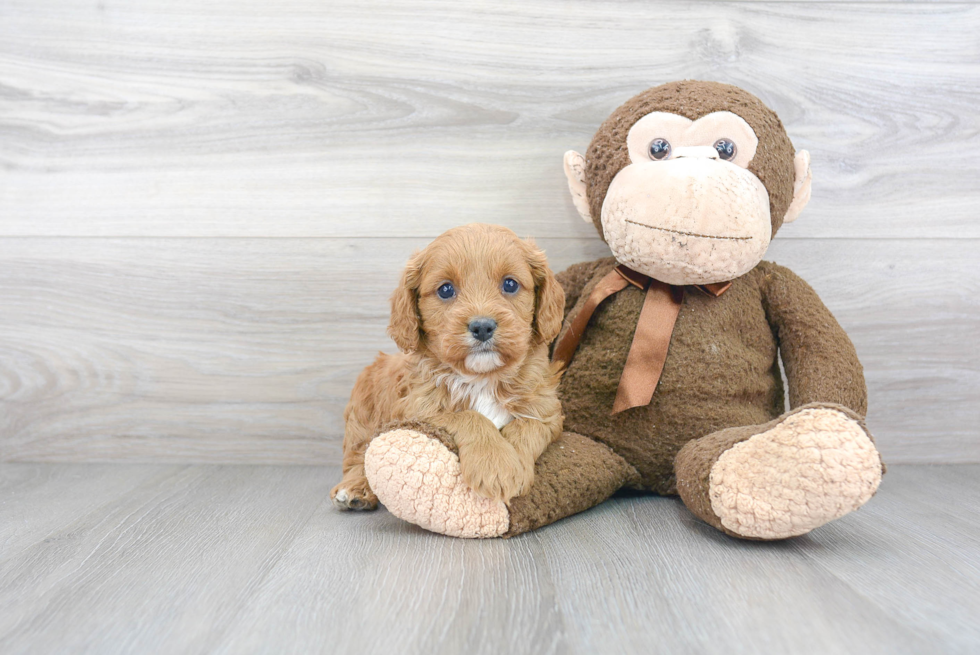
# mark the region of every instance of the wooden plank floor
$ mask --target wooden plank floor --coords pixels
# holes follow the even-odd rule
[[[7,463],[0,466],[0,652],[199,653],[425,652],[430,653],[760,653],[853,653],[978,652],[980,640],[980,466],[893,466],[879,493],[865,509],[807,536],[775,544],[731,540],[694,519],[675,498],[623,497],[539,531],[510,540],[462,541],[427,533],[386,513],[340,514],[325,499],[338,474],[336,467]]]

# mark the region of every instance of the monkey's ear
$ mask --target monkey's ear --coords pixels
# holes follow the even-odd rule
[[[585,158],[578,152],[571,150],[564,154],[564,169],[573,203],[583,220],[589,224],[593,224],[586,192],[585,169],[586,165]]]
[[[805,150],[799,150],[794,160],[795,172],[794,196],[783,220],[783,224],[793,222],[802,211],[810,199],[812,176],[810,166],[810,154]]]
[[[540,343],[549,344],[557,337],[561,329],[564,316],[565,297],[563,289],[548,265],[545,254],[530,240],[524,242],[527,260],[533,276],[535,285],[535,316],[534,323],[535,331]]]
[[[398,287],[391,297],[391,313],[388,333],[402,352],[409,353],[415,352],[420,347],[421,327],[418,309],[418,289],[421,276],[422,264],[422,253],[416,253],[407,264]]]

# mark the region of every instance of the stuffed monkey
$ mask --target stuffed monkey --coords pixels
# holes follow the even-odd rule
[[[808,152],[795,151],[778,117],[756,97],[738,88],[720,83],[684,81],[654,87],[625,102],[600,127],[584,156],[570,150],[563,162],[574,206],[608,244],[614,256],[572,266],[557,277],[566,293],[565,324],[553,347],[553,358],[567,365],[559,391],[565,416],[564,433],[538,458],[531,490],[506,502],[481,497],[462,483],[452,437],[426,425],[397,426],[373,439],[364,463],[371,487],[393,514],[433,531],[464,537],[514,536],[599,504],[622,487],[679,497],[696,516],[730,536],[768,541],[803,534],[860,507],[875,493],[885,469],[865,423],[867,396],[862,368],[851,341],[810,286],[786,268],[761,260],[780,225],[795,220],[809,200],[811,180]],[[788,411],[779,366],[780,355],[788,384]]]

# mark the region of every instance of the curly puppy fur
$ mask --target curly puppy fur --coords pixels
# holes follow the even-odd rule
[[[345,412],[343,479],[330,494],[339,509],[375,509],[378,502],[363,472],[364,451],[384,425],[397,421],[418,420],[442,429],[452,438],[458,450],[463,481],[485,497],[507,501],[531,488],[536,458],[561,434],[563,419],[557,393],[560,369],[549,361],[548,346],[561,329],[565,297],[541,250],[501,226],[471,224],[449,230],[411,258],[391,299],[392,312],[388,332],[402,352],[394,355],[382,354],[359,375]],[[479,340],[471,328],[474,321],[489,319],[497,325],[487,341]],[[454,287],[454,297],[442,299],[437,291],[448,282]],[[502,283],[508,278],[518,282],[517,292],[507,292]]]

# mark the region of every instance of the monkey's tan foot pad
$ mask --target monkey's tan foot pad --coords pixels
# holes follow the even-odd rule
[[[471,490],[462,480],[458,456],[439,441],[415,430],[397,429],[381,434],[373,439],[365,454],[364,466],[370,486],[391,514],[430,531],[456,537],[473,538],[499,537],[507,531],[510,521],[509,512],[505,503],[486,498]]]
[[[768,430],[739,443],[722,453],[710,470],[709,495],[712,509],[725,528],[744,537],[760,539],[780,539],[800,535],[853,511],[868,501],[878,488],[882,475],[880,456],[871,439],[858,421],[837,409],[815,408],[796,412]]]

